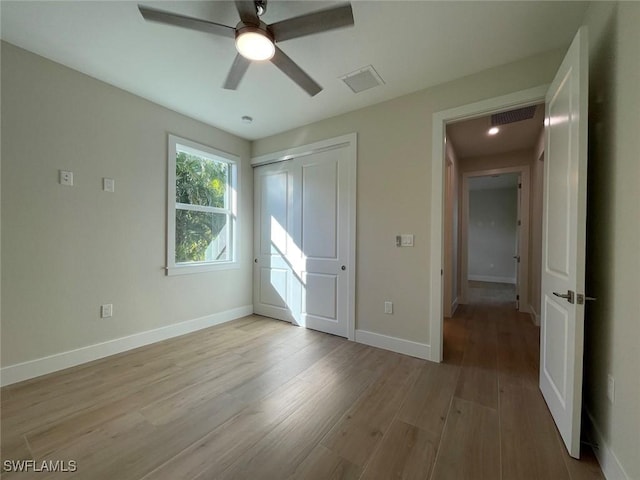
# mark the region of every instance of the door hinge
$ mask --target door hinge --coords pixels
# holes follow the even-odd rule
[[[522,188],[522,184],[520,183],[518,183],[518,189],[521,189]]]
[[[444,272],[442,268],[441,271],[441,276],[442,276]]]
[[[516,300],[519,300],[519,295],[516,295]]]
[[[521,220],[518,220],[517,223],[518,226],[521,226]]]

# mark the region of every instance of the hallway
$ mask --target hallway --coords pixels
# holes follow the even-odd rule
[[[572,479],[603,479],[602,473],[590,449],[583,448],[582,461],[577,461],[568,456],[538,387],[539,343],[539,328],[532,324],[529,315],[516,312],[507,285],[472,282],[469,291],[473,303],[460,306],[453,317],[444,321],[444,363],[460,367],[450,410],[443,433],[441,449],[449,458],[436,460],[433,478]]]

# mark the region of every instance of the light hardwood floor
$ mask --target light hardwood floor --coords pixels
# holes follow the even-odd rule
[[[461,306],[454,318],[445,322],[445,364],[436,364],[354,343],[266,318],[253,316],[2,389],[1,409],[2,459],[76,460],[76,473],[5,473],[2,478],[127,479],[319,479],[520,479],[571,480],[604,478],[591,454],[579,462],[567,456],[537,387],[537,329],[508,305]]]

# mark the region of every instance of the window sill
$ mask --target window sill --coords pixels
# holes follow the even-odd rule
[[[188,265],[177,265],[169,267],[166,267],[165,271],[167,276],[202,273],[227,270],[239,269],[241,264],[237,261],[230,261],[228,262],[207,263]]]

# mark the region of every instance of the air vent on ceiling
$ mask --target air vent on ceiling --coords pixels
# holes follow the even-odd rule
[[[536,106],[534,105],[505,112],[501,112],[496,114],[491,115],[491,126],[498,126],[508,124],[533,118],[536,110]]]
[[[371,64],[356,71],[350,73],[340,78],[354,93],[359,93],[382,84],[384,84],[384,82]]]

